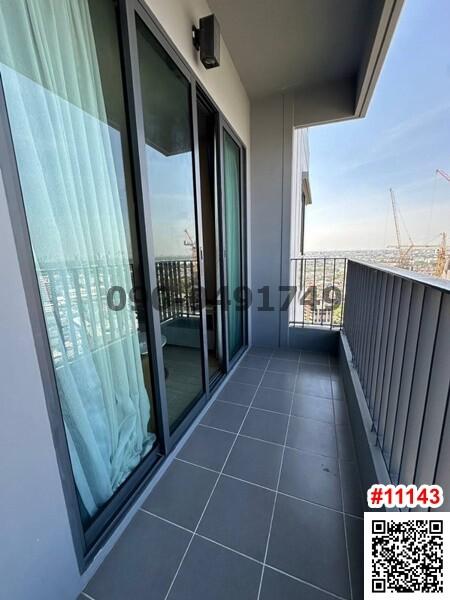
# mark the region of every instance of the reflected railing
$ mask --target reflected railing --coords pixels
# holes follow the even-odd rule
[[[74,360],[84,352],[88,343],[90,353],[139,329],[137,315],[143,308],[140,290],[135,289],[134,265],[126,263],[108,264],[57,266],[49,266],[39,269],[38,276],[50,343],[56,366],[62,358],[62,346],[68,360]],[[197,267],[196,261],[180,259],[156,261],[157,296],[162,323],[176,318],[198,316],[200,312]],[[130,281],[130,289],[123,289],[123,281]]]

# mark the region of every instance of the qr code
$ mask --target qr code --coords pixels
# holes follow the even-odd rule
[[[386,513],[365,513],[365,598],[382,598],[407,597],[415,600],[421,598],[450,598],[448,592],[449,588],[446,544],[446,534],[449,524],[448,513]]]

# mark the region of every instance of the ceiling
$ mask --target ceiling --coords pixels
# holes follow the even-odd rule
[[[319,85],[340,80],[358,79],[365,58],[370,50],[384,7],[390,0],[208,0],[208,4],[218,19],[224,40],[250,98],[260,98],[276,92]]]

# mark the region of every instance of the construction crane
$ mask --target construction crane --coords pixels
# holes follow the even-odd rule
[[[448,174],[444,171],[440,169],[436,169],[436,174],[441,176],[449,182],[450,182],[450,175]]]
[[[437,251],[435,269],[433,274],[438,277],[447,277],[449,269],[449,261],[447,257],[447,235],[445,231],[440,234],[441,238],[441,242],[439,246]],[[436,169],[436,175],[439,175],[443,178],[450,183],[450,175],[441,169]]]
[[[185,234],[187,239],[184,240],[184,246],[186,246],[191,247],[192,255],[192,260],[196,261],[197,257],[197,247],[192,237],[187,229],[185,229],[184,232]]]
[[[436,256],[436,262],[434,271],[433,276],[440,277],[447,276],[448,267],[449,267],[447,259],[447,235],[445,231],[440,234],[441,238],[441,242],[438,248]]]
[[[447,233],[443,231],[440,235],[441,240],[439,245],[427,244],[418,245],[414,243],[406,227],[406,225],[398,208],[394,192],[391,187],[390,192],[397,242],[396,246],[399,254],[398,263],[399,267],[408,269],[412,269],[410,253],[413,248],[437,248],[436,255],[436,261],[434,266],[433,275],[437,277],[442,277],[447,278],[450,273],[450,258],[447,254]],[[408,237],[409,245],[402,245],[401,240],[399,217],[401,218],[403,225]],[[440,176],[450,183],[450,175],[441,169],[436,169],[435,174]]]
[[[390,193],[395,226],[397,242],[397,246],[399,255],[398,262],[398,266],[402,268],[409,269],[411,268],[411,263],[409,255],[411,251],[414,247],[414,243],[404,223],[403,224],[409,240],[409,246],[402,246],[401,239],[399,220],[398,215],[398,210],[394,190],[390,187]]]

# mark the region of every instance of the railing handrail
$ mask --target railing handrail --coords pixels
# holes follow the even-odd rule
[[[428,286],[443,292],[450,292],[450,280],[442,279],[413,271],[411,271],[398,267],[389,266],[382,263],[375,263],[352,258],[348,258],[347,261],[354,263],[399,277],[406,280]]]

